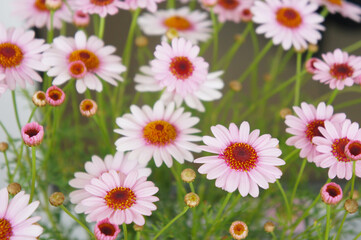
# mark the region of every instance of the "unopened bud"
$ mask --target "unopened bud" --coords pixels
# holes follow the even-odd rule
[[[275,224],[273,222],[269,221],[264,224],[264,228],[265,232],[266,232],[270,233],[274,231],[275,227]]]
[[[148,44],[148,38],[144,36],[139,36],[137,37],[136,37],[135,41],[135,45],[138,47],[146,47]]]
[[[41,107],[46,106],[47,102],[46,101],[46,96],[45,92],[41,91],[37,91],[37,93],[36,91],[32,98],[33,103],[38,107]]]
[[[307,50],[304,48],[298,49],[294,48],[294,51],[297,53],[303,53]]]
[[[49,198],[49,201],[52,206],[58,207],[58,206],[62,205],[65,199],[65,197],[63,193],[59,192],[57,192],[53,193]]]
[[[166,36],[169,41],[171,41],[175,38],[179,37],[178,31],[174,28],[169,28],[166,33]]]
[[[193,182],[196,177],[196,174],[194,170],[189,168],[185,169],[181,172],[181,178],[184,182],[189,183]]]
[[[359,192],[356,190],[354,190],[353,194],[352,199],[358,199],[359,197]],[[351,191],[349,194],[350,198],[351,196]]]
[[[242,84],[236,80],[234,80],[230,82],[229,85],[232,90],[236,92],[237,92],[241,91],[242,87]]]
[[[309,51],[313,53],[314,53],[318,51],[318,45],[313,44],[309,44],[308,47],[308,51]]]
[[[73,18],[73,22],[76,27],[78,27],[83,28],[88,26],[90,22],[90,17],[88,13],[85,13],[81,10],[77,10],[74,14]]]
[[[8,144],[5,142],[0,142],[0,152],[6,152],[8,148]]]
[[[192,193],[187,193],[184,198],[184,201],[187,206],[191,208],[198,206],[198,205],[200,201],[200,200],[199,196],[195,193],[191,192]]]
[[[247,238],[248,233],[248,228],[246,224],[242,221],[236,221],[231,224],[229,231],[233,238],[238,240]]]
[[[344,204],[344,208],[348,213],[352,214],[356,212],[357,212],[358,208],[358,204],[356,200],[352,199],[347,199]]]
[[[14,195],[18,194],[21,190],[22,189],[20,184],[18,183],[14,182],[12,183],[11,183],[7,186],[7,190],[9,194]]]
[[[54,11],[58,10],[62,5],[62,0],[46,0],[45,3],[45,7],[46,5],[47,9]]]
[[[284,108],[280,110],[280,115],[282,119],[286,119],[284,118],[288,115],[291,115],[292,114],[292,110],[288,108]]]
[[[142,231],[144,226],[139,225],[135,224],[133,226],[134,231],[138,232]]]
[[[80,104],[79,109],[80,107],[80,111],[83,116],[90,117],[96,114],[97,110],[97,106],[96,102],[90,99],[84,99]]]

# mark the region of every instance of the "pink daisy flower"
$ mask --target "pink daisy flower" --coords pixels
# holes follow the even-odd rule
[[[64,92],[59,88],[55,86],[51,86],[51,87],[47,89],[46,94],[46,101],[49,105],[54,106],[60,106],[65,100],[65,96],[66,96]]]
[[[18,0],[13,2],[14,6],[15,4],[14,10],[15,8],[14,14],[25,21],[26,28],[36,27],[41,28],[45,26],[50,30],[50,11],[45,4],[45,0]],[[61,3],[61,7],[54,12],[53,23],[53,27],[59,29],[62,27],[62,21],[68,22],[72,22],[72,17],[71,13],[69,9],[64,2]]]
[[[331,182],[326,184],[321,188],[320,192],[322,201],[327,204],[334,205],[338,203],[342,200],[343,195],[342,188],[337,184],[333,182]]]
[[[101,220],[105,218],[109,218],[110,223],[118,225],[125,223],[129,224],[133,222],[138,225],[145,225],[145,220],[143,215],[150,216],[152,211],[156,210],[156,206],[152,203],[159,200],[156,196],[152,196],[160,190],[150,181],[146,181],[146,177],[139,178],[137,172],[133,171],[126,175],[121,175],[112,169],[109,172],[102,174],[100,178],[93,178],[90,184],[86,185],[85,190],[92,195],[91,196],[83,200],[82,204],[87,207],[85,213],[88,214],[86,220],[90,222]]]
[[[157,9],[157,4],[162,2],[166,0],[124,0],[123,3],[124,5],[125,3],[125,7],[122,6],[122,8],[127,9],[134,10],[138,8],[146,9],[151,12],[155,12]]]
[[[30,122],[32,123],[27,123],[26,125],[22,127],[21,131],[21,135],[24,142],[27,146],[31,147],[40,145],[43,140],[44,135],[44,131],[43,126],[40,125],[36,122]]]
[[[79,31],[75,34],[75,38],[67,38],[62,36],[55,38],[52,48],[44,53],[43,63],[48,65],[52,68],[48,72],[48,76],[55,76],[53,83],[55,85],[61,85],[72,78],[76,78],[76,88],[79,93],[84,93],[87,88],[101,92],[103,87],[100,79],[116,86],[118,81],[122,81],[124,79],[119,75],[127,69],[121,64],[121,58],[112,54],[115,52],[116,48],[112,46],[104,46],[103,41],[95,36],[92,36],[87,39],[85,34],[83,31]]]
[[[218,15],[218,19],[220,22],[231,21],[235,22],[237,23],[241,21],[244,15],[243,13],[245,9],[249,9],[253,6],[254,2],[254,0],[218,0],[216,4],[213,8],[214,13]]]
[[[223,80],[219,77],[224,73],[221,71],[211,73],[207,74],[206,80],[198,88],[184,96],[178,93],[176,88],[172,91],[168,91],[168,89],[162,93],[160,100],[166,104],[168,104],[173,101],[175,102],[177,107],[181,105],[184,100],[186,105],[190,107],[199,111],[203,112],[205,109],[201,101],[211,101],[222,98],[221,88],[222,89],[224,85]],[[137,84],[135,87],[137,91],[143,92],[147,92],[162,91],[164,87],[160,81],[156,80],[152,71],[151,67],[147,66],[142,66],[140,69],[141,73],[136,75],[134,80]],[[176,87],[182,87],[182,85],[176,85]]]
[[[325,121],[325,127],[319,127],[319,130],[324,137],[314,137],[313,141],[316,145],[316,149],[319,153],[314,159],[316,165],[322,168],[329,168],[328,175],[331,179],[337,177],[341,179],[345,178],[346,180],[350,180],[352,176],[353,169],[353,162],[346,156],[345,151],[345,147],[350,141],[355,140],[361,141],[361,130],[356,122],[352,123],[347,118],[342,125],[338,124],[334,124],[329,121]],[[356,161],[356,176],[361,177],[361,161]]]
[[[76,205],[75,212],[80,213],[84,212],[87,209],[81,202],[92,195],[83,189],[86,185],[90,184],[93,178],[100,178],[102,174],[111,170],[114,170],[121,174],[126,175],[133,170],[138,172],[138,177],[147,177],[151,174],[151,170],[141,165],[134,159],[128,157],[129,153],[124,156],[124,152],[117,152],[114,156],[108,155],[103,160],[97,156],[92,156],[92,160],[85,163],[85,172],[77,172],[74,174],[75,178],[69,181],[69,185],[73,187],[79,189],[70,193],[69,197],[71,202]]]
[[[357,161],[361,160],[361,141],[355,140],[351,140],[345,147],[345,154],[349,160]]]
[[[281,154],[281,150],[277,147],[278,143],[277,139],[271,137],[269,134],[261,135],[258,129],[250,132],[249,122],[243,121],[239,128],[232,122],[228,129],[222,125],[212,126],[211,130],[215,137],[204,136],[203,141],[206,145],[201,147],[202,150],[216,155],[207,156],[196,159],[194,162],[204,164],[197,170],[202,174],[207,174],[207,179],[216,179],[215,186],[229,192],[234,192],[237,188],[241,195],[245,196],[249,194],[254,197],[259,196],[259,187],[266,189],[269,187],[269,183],[273,183],[282,176],[282,172],[277,166],[286,164],[282,159],[278,158]]]
[[[196,152],[200,151],[197,146],[191,142],[200,141],[201,137],[191,135],[200,131],[192,127],[200,120],[196,117],[192,117],[189,112],[184,113],[184,108],[175,109],[175,103],[170,103],[165,107],[163,103],[158,100],[152,109],[148,106],[143,106],[142,109],[134,105],[130,106],[131,114],[126,114],[122,117],[116,119],[116,123],[122,129],[115,129],[114,132],[124,135],[115,142],[118,151],[131,151],[130,156],[134,159],[139,159],[140,163],[147,164],[153,156],[156,166],[160,167],[163,161],[170,168],[173,163],[172,157],[181,164],[186,160],[192,162],[193,156],[190,151]]]
[[[25,31],[20,28],[14,28],[6,29],[0,23],[0,73],[5,75],[5,83],[9,89],[14,90],[17,82],[22,88],[26,88],[26,82],[33,85],[33,80],[40,82],[42,82],[42,77],[35,71],[46,71],[47,67],[41,63],[42,52],[48,48],[49,46],[45,44],[43,39],[34,39],[35,31]]]
[[[338,88],[336,89],[342,90],[346,86],[352,86],[357,79],[361,74],[361,57],[356,56],[352,55],[349,56],[347,52],[344,52],[339,49],[335,49],[333,53],[329,52],[325,54],[321,54],[324,61],[320,60],[313,64],[316,70],[313,76],[313,80],[318,81],[322,83],[329,84],[330,88],[333,89]]]
[[[195,43],[199,41],[203,42],[208,40],[212,31],[211,27],[213,23],[209,20],[207,20],[207,14],[198,10],[192,11],[187,7],[185,7],[178,9],[174,9],[160,10],[156,12],[152,13],[146,13],[138,18],[138,23],[143,32],[148,35],[164,35],[170,29],[176,29],[180,37],[183,37]]]
[[[43,228],[39,225],[35,224],[42,218],[37,216],[35,217],[30,217],[33,212],[35,211],[39,204],[39,201],[36,201],[29,204],[30,196],[22,191],[15,195],[9,202],[9,198],[7,188],[0,189],[0,239],[6,240],[15,239],[36,239],[43,232]]]
[[[311,3],[307,0],[266,0],[265,2],[257,0],[251,10],[254,16],[252,20],[256,23],[261,24],[255,31],[259,34],[265,34],[265,38],[272,38],[274,45],[282,44],[283,49],[288,50],[293,45],[296,50],[307,49],[308,43],[317,44],[317,41],[321,39],[321,35],[319,31],[326,29],[319,23],[323,22],[324,18],[316,12],[318,7],[317,4]]]
[[[107,218],[100,221],[98,221],[95,227],[94,233],[97,240],[115,240],[120,232],[119,226],[111,223],[110,223],[108,218]]]
[[[116,15],[114,14],[118,13],[119,8],[125,8],[126,6],[127,5],[123,2],[125,1],[117,0],[73,0],[73,3],[76,9],[82,10],[84,13],[95,14],[101,15],[99,16],[103,18],[108,14],[111,15]]]
[[[200,86],[206,81],[208,72],[208,63],[206,63],[202,57],[198,57],[199,47],[194,45],[189,41],[182,38],[174,38],[170,46],[167,42],[162,42],[162,44],[157,46],[154,54],[156,58],[151,61],[151,69],[154,73],[154,78],[157,80],[158,84],[167,89],[167,91],[176,93],[184,97],[189,94],[199,89]]]
[[[353,21],[360,22],[361,20],[361,7],[357,5],[346,0],[311,0],[314,2],[320,5],[322,5],[326,6],[328,11],[333,14],[338,13],[339,13],[344,17],[352,19]]]
[[[310,162],[314,162],[314,158],[319,154],[316,150],[316,146],[313,142],[313,137],[318,136],[322,137],[323,136],[319,130],[319,127],[324,127],[324,122],[327,120],[337,124],[343,123],[347,116],[343,113],[333,114],[333,107],[322,102],[318,104],[317,109],[312,104],[308,104],[303,102],[300,107],[294,106],[293,108],[297,116],[289,115],[286,116],[285,122],[288,127],[285,132],[287,132],[293,135],[293,136],[287,139],[286,144],[290,146],[294,146],[298,149],[301,149],[300,154],[300,158],[306,158]]]

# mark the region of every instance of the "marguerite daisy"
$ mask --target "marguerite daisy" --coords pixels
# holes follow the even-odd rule
[[[328,10],[331,14],[339,13],[344,17],[350,18],[354,21],[359,22],[361,21],[361,7],[349,1],[345,0],[311,0],[314,2],[320,5],[325,5]]]

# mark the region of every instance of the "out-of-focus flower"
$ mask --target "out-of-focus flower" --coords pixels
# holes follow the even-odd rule
[[[282,47],[286,50],[290,49],[292,45],[297,50],[305,49],[308,47],[308,43],[317,44],[317,41],[321,39],[321,35],[319,31],[326,29],[319,23],[323,22],[324,18],[316,12],[318,7],[317,4],[311,3],[307,0],[268,0],[265,2],[257,0],[251,10],[254,16],[252,20],[256,23],[261,24],[255,31],[259,34],[265,34],[266,38],[272,38],[274,45],[282,44]]]
[[[215,5],[209,4],[211,6],[207,7],[206,4],[202,4],[207,8],[212,8],[214,13],[218,15],[218,19],[220,22],[231,21],[232,21],[237,23],[241,21],[244,16],[244,10],[249,9],[253,6],[254,2],[254,0],[220,0],[216,1]]]
[[[333,14],[338,13],[339,13],[344,17],[352,19],[353,21],[360,22],[361,20],[361,7],[349,1],[345,0],[311,0],[314,2],[320,5],[322,5],[326,6],[328,11]]]
[[[253,15],[250,9],[251,8],[244,8],[241,13],[241,20],[244,22],[248,22],[252,21]]]
[[[184,169],[181,173],[181,178],[184,182],[189,183],[193,182],[195,180],[196,176],[196,174],[194,170],[190,168],[188,168]]]
[[[22,126],[21,132],[22,138],[25,144],[26,145],[30,147],[36,146],[40,145],[43,139],[44,133],[43,126],[40,125],[36,122],[30,122],[32,123],[27,123],[23,128]]]
[[[345,153],[347,157],[351,160],[356,161],[361,160],[361,141],[355,140],[351,140],[345,147]]]
[[[348,213],[352,214],[357,212],[358,210],[358,204],[356,200],[352,199],[347,199],[344,204],[344,208]]]
[[[38,91],[36,92],[35,92],[32,98],[32,102],[38,107],[41,107],[46,106],[47,103],[46,98],[46,94],[42,91]]]
[[[193,158],[191,151],[196,152],[200,152],[198,146],[192,142],[201,140],[201,138],[192,134],[200,131],[192,127],[199,122],[199,118],[193,117],[182,108],[175,109],[175,103],[170,103],[165,108],[164,103],[157,101],[152,109],[146,105],[141,108],[134,105],[130,106],[131,114],[126,114],[122,117],[116,119],[116,122],[120,129],[115,129],[114,132],[124,135],[115,142],[118,151],[131,151],[130,155],[132,159],[139,159],[139,162],[146,164],[153,158],[157,167],[161,166],[163,161],[170,168],[173,163],[173,158],[183,165],[184,160],[192,162]]]
[[[61,8],[63,4],[63,0],[45,0],[45,6],[50,10],[55,11]]]
[[[195,193],[191,192],[192,193],[187,193],[184,198],[184,201],[187,206],[191,208],[195,207],[199,205],[200,200],[199,196]]]
[[[78,10],[74,13],[73,18],[73,22],[76,27],[86,27],[88,26],[90,22],[90,18],[89,14],[82,11],[83,10]]]
[[[97,110],[97,106],[96,102],[90,99],[84,99],[80,104],[79,109],[80,107],[80,112],[83,116],[90,117],[96,114]]]
[[[212,126],[211,130],[215,137],[203,136],[203,142],[207,145],[199,147],[204,151],[209,152],[217,155],[207,156],[195,159],[194,163],[200,163],[204,164],[197,170],[202,174],[207,174],[207,179],[216,179],[216,186],[228,192],[234,192],[237,188],[241,195],[245,196],[249,194],[254,197],[259,196],[259,187],[266,189],[269,187],[269,183],[273,183],[281,177],[282,173],[280,169],[275,166],[285,165],[285,161],[277,157],[281,156],[281,151],[277,146],[279,141],[268,134],[259,136],[260,132],[258,129],[251,132],[248,122],[243,121],[239,128],[232,122],[228,129],[222,125]]]
[[[242,221],[236,221],[231,224],[229,231],[233,238],[237,240],[245,239],[248,235],[248,228],[246,224]]]
[[[314,64],[319,61],[321,60],[317,58],[311,58],[307,60],[305,64],[305,68],[307,72],[311,74],[315,74],[315,73],[317,70],[317,68],[315,68]]]
[[[134,10],[138,8],[146,9],[151,12],[155,12],[157,9],[157,4],[162,2],[166,0],[123,0],[123,4],[122,4],[121,8],[127,9]]]
[[[327,204],[334,205],[338,203],[342,200],[343,195],[342,188],[337,184],[333,182],[325,184],[322,188],[321,187],[320,193],[322,201]]]
[[[98,240],[115,240],[120,232],[119,226],[115,224],[110,223],[108,218],[106,218],[102,220],[97,222],[97,223],[94,230],[95,236],[97,239]]]
[[[20,184],[15,182],[10,183],[7,187],[7,189],[9,194],[14,195],[18,194],[21,190],[22,189]]]
[[[216,5],[218,1],[219,0],[202,0],[200,1],[203,6],[206,7],[212,7]],[[182,1],[186,2],[184,0]]]
[[[65,100],[65,93],[61,89],[56,86],[52,86],[48,88],[45,95],[46,97],[46,101],[49,105],[54,106],[60,106]]]
[[[269,221],[264,224],[264,228],[265,232],[266,232],[270,233],[274,231],[275,227],[275,224],[273,222]]]
[[[74,7],[78,10],[85,12],[83,13],[96,14],[103,18],[107,16],[108,14],[110,15],[114,15],[119,12],[119,8],[126,8],[127,5],[125,4],[123,0],[73,0]]]
[[[63,193],[59,192],[55,192],[49,197],[49,201],[52,206],[57,207],[63,204],[65,199],[65,197]]]
[[[324,123],[326,119],[327,120],[339,124],[343,123],[347,116],[343,113],[333,114],[333,107],[322,102],[318,104],[317,109],[312,104],[308,104],[303,102],[300,107],[294,106],[293,108],[297,116],[290,115],[286,116],[285,124],[289,127],[285,130],[287,132],[293,135],[293,136],[287,139],[286,144],[301,149],[300,154],[300,158],[306,158],[310,162],[314,162],[314,157],[320,154],[316,151],[316,147],[312,140],[316,136],[323,136],[321,132],[319,131],[319,127],[324,127]]]
[[[0,152],[6,152],[8,149],[8,143],[4,142],[0,142]]]

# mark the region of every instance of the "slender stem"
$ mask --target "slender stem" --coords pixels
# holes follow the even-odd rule
[[[193,183],[191,182],[190,181],[189,185],[192,192],[195,193],[195,189]]]
[[[34,147],[31,147],[32,151],[32,174],[31,191],[30,198],[29,202],[31,203],[33,199],[35,190],[36,171],[36,147],[32,146]]]
[[[353,198],[354,188],[355,183],[355,179],[356,173],[355,175],[356,165],[356,161],[353,161],[353,174],[351,182],[350,198],[351,199]]]
[[[139,231],[137,232],[136,233],[136,240],[140,240],[141,232]]]
[[[342,103],[335,106],[334,108],[335,110],[342,109],[346,107],[352,106],[358,104],[360,104],[361,102],[361,98],[356,98],[358,99],[355,99],[348,101]]]
[[[297,57],[296,72],[296,78],[295,89],[294,102],[294,106],[298,106],[299,105],[300,97],[301,78],[301,73],[302,57],[302,53],[297,53]]]
[[[100,22],[99,26],[98,37],[101,39],[103,39],[105,26],[105,17],[100,17]]]
[[[180,189],[183,195],[187,194],[186,193],[186,190],[182,183],[182,182],[179,176],[174,168],[174,167],[173,165],[170,169],[176,180],[177,185],[178,189]]]
[[[124,240],[127,240],[128,236],[127,231],[127,226],[124,222],[122,225],[123,228]]]
[[[290,201],[291,209],[292,209],[293,202],[297,189],[298,186],[301,178],[303,174],[303,172],[307,162],[307,160],[308,159],[304,158],[297,178],[293,189]]]
[[[167,9],[174,9],[176,5],[175,2],[175,0],[168,0],[167,3]]]
[[[13,181],[13,176],[11,175],[9,163],[6,151],[3,152],[4,156],[6,165],[8,178],[10,183]]]
[[[18,111],[16,100],[16,97],[14,89],[12,92],[11,90],[12,96],[13,106],[14,108],[16,120],[19,130],[21,131],[21,127],[20,120],[19,116]]]
[[[256,100],[259,93],[258,78],[258,62],[253,68],[251,80],[251,97],[253,103]],[[252,43],[254,54],[254,56],[257,56],[259,53],[259,42],[255,31],[253,25],[251,21],[250,23],[252,27],[251,34]]]
[[[271,232],[272,238],[273,239],[278,239],[273,231]]]
[[[213,10],[213,8],[210,9],[210,10],[212,22],[213,24],[213,52],[212,65],[212,69],[214,70],[218,56],[218,24],[216,16]]]
[[[99,34],[99,18],[100,18],[98,14],[94,14],[93,17],[93,27],[95,35],[98,36]]]
[[[336,97],[338,93],[338,89],[336,88],[332,93],[332,94],[329,99],[327,103],[327,105],[331,105]]]
[[[326,17],[328,15],[328,11],[327,7],[323,7],[323,8],[320,14],[321,16]]]
[[[64,205],[60,205],[60,208],[66,213],[75,221],[87,231],[90,236],[94,239],[96,239],[94,235],[85,224],[84,224],[69,211]]]
[[[0,126],[3,130],[5,133],[10,144],[13,149],[13,150],[17,157],[18,155],[18,153],[16,147],[12,138],[7,130],[1,121],[0,122]]]
[[[360,238],[361,236],[361,231],[360,233],[352,240],[356,240]]]
[[[276,183],[280,191],[285,203],[288,217],[288,221],[291,222],[292,220],[292,214],[291,209],[289,204],[288,199],[283,188],[281,184],[277,179],[276,182]]]
[[[184,210],[175,217],[165,226],[159,231],[153,239],[154,240],[158,238],[163,232],[177,220],[181,217],[188,211],[189,207],[188,206],[184,208]]]
[[[331,205],[328,204],[326,207],[326,217],[327,215],[326,223],[325,238],[323,239],[328,240],[329,238],[330,222],[331,210]]]
[[[38,107],[34,107],[31,113],[31,115],[30,115],[28,120],[27,123],[31,123],[30,122],[32,119],[34,115],[37,108]]]
[[[48,30],[47,39],[47,43],[51,43],[53,42],[54,32],[53,23],[54,19],[54,15],[55,11],[54,10],[50,10],[50,29]]]
[[[67,27],[67,23],[64,21],[63,20],[62,25],[60,32],[61,37],[62,36],[66,36]]]
[[[355,51],[360,48],[361,48],[361,40],[359,40],[359,41],[343,49],[343,51],[349,52],[350,53]]]
[[[349,212],[345,211],[344,215],[339,228],[338,229],[338,230],[335,240],[338,240],[340,238],[340,234],[341,234],[344,223],[348,214],[348,213]]]

